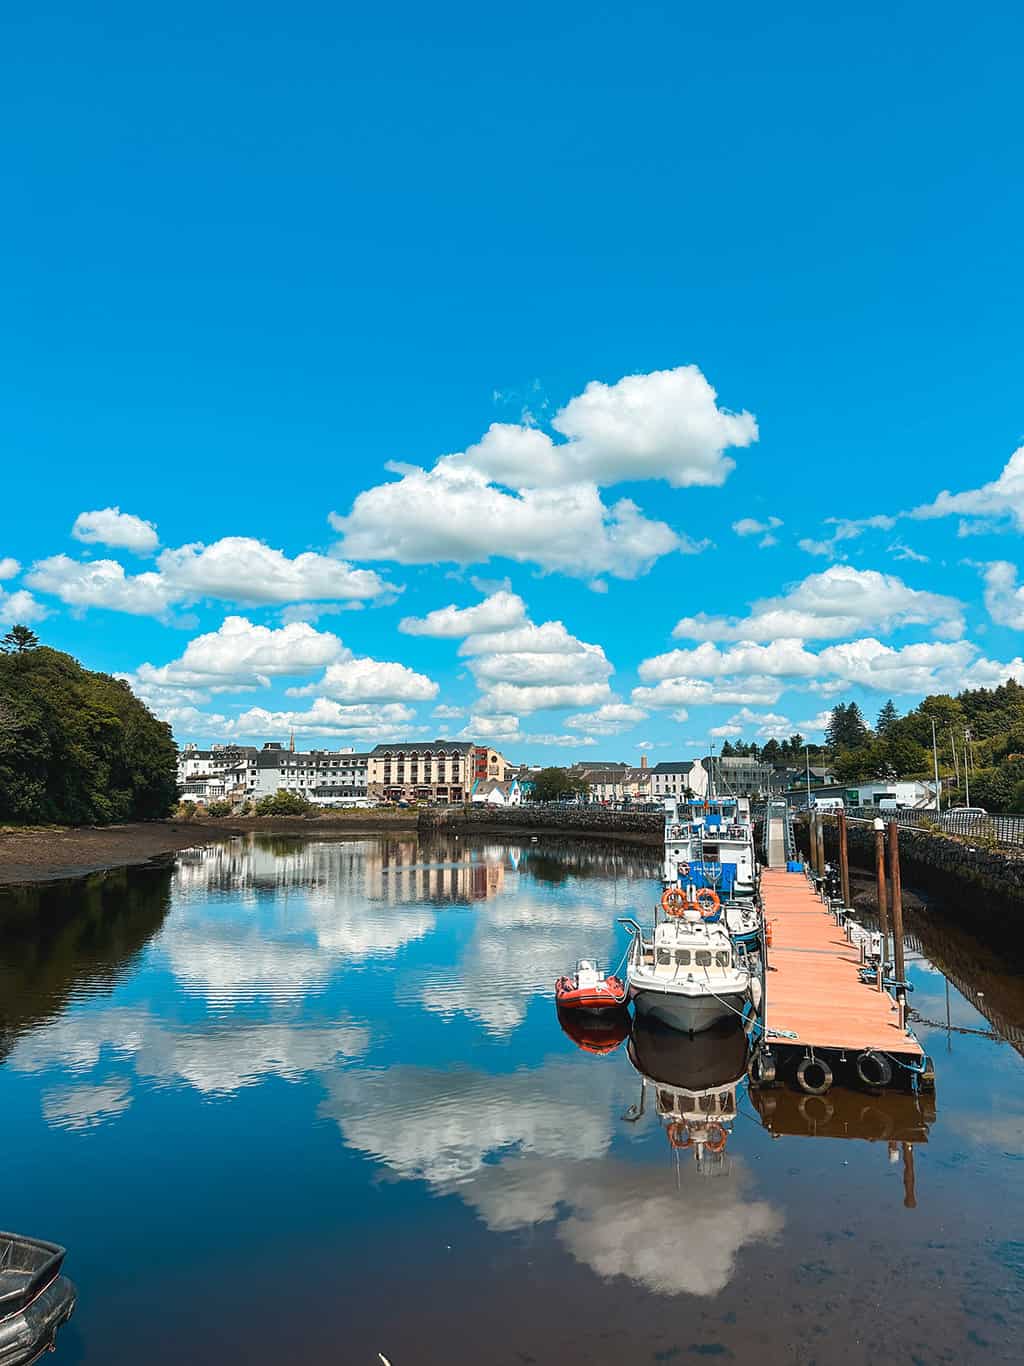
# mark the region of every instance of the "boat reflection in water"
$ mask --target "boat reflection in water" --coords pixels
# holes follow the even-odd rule
[[[598,1055],[610,1054],[619,1048],[630,1032],[630,1016],[625,1006],[599,1013],[557,1008],[558,1020],[563,1031],[581,1050]]]
[[[725,1169],[727,1145],[737,1113],[737,1088],[745,1077],[748,1058],[748,1040],[740,1019],[729,1018],[693,1036],[682,1034],[640,1014],[633,1021],[627,1055],[642,1079],[639,1103],[630,1107],[623,1118],[634,1123],[646,1113],[650,1086],[657,1115],[665,1123],[668,1142],[675,1151],[690,1150],[700,1171],[710,1175]]]

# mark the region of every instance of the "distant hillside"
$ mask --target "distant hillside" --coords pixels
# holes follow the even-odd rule
[[[27,823],[94,824],[166,817],[176,801],[176,749],[169,725],[157,720],[125,683],[105,674],[88,671],[69,655],[38,645],[32,632],[18,626],[3,640],[0,656],[0,821]]]

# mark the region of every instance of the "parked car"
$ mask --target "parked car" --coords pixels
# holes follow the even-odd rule
[[[988,814],[986,810],[978,806],[961,806],[949,808],[940,815],[940,823],[942,827],[956,833],[971,833],[980,829]]]

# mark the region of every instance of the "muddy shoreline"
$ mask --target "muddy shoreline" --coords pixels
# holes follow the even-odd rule
[[[85,875],[114,868],[140,865],[171,856],[185,848],[212,843],[246,833],[289,834],[306,837],[333,838],[372,833],[415,832],[416,812],[373,812],[353,811],[315,818],[297,817],[257,817],[186,821],[144,822],[102,827],[5,827],[0,830],[0,886],[49,881]]]

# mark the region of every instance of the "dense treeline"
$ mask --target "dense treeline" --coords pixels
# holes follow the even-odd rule
[[[858,783],[874,779],[933,778],[936,755],[947,800],[969,801],[993,812],[1024,811],[1024,687],[1011,680],[995,688],[966,690],[956,695],[932,694],[902,717],[890,699],[882,708],[872,729],[855,703],[839,703],[832,709],[823,749],[839,782]],[[770,762],[775,761],[776,741],[763,746],[734,744],[733,752],[755,754]]]
[[[86,670],[69,655],[39,645],[32,631],[16,626],[0,643],[0,820],[24,823],[100,824],[126,820],[166,817],[176,802],[176,749],[169,725],[157,720],[122,680]]]

